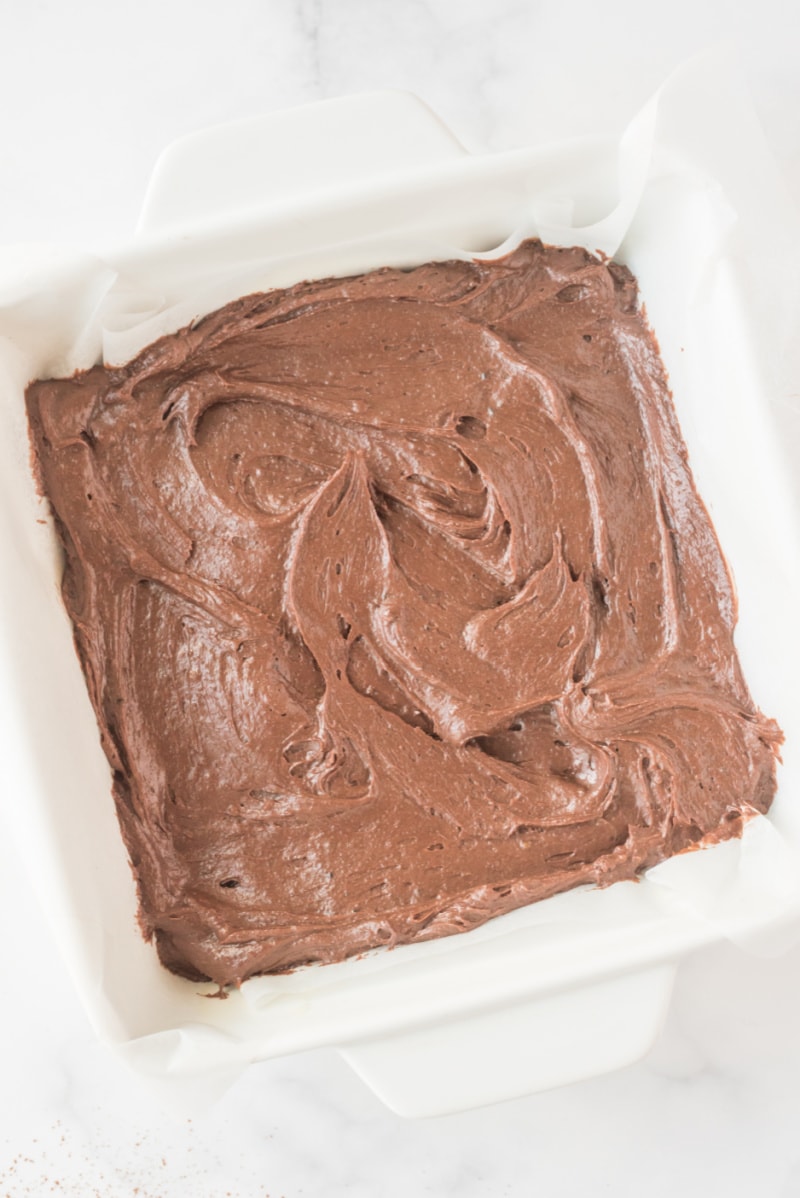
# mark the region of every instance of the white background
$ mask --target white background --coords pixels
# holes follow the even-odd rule
[[[488,1109],[426,1122],[405,1123],[384,1110],[332,1051],[254,1066],[209,1115],[189,1121],[158,1110],[142,1085],[91,1036],[11,847],[0,834],[0,909],[3,970],[0,989],[0,1198],[60,1194],[68,1198],[255,1198],[375,1198],[616,1195],[800,1198],[800,951],[766,962],[722,945],[684,964],[665,1031],[647,1061],[611,1076]],[[107,0],[0,0],[0,241],[61,241],[92,248],[127,236],[135,222],[153,162],[167,141],[199,127],[340,94],[383,86],[413,89],[432,105],[470,149],[499,149],[588,132],[618,132],[674,65],[695,51],[725,39],[739,47],[742,76],[791,190],[800,204],[800,8],[789,0],[673,0],[663,6],[640,0],[243,0],[143,0],[123,5]],[[4,800],[15,801],[14,780],[0,772]]]

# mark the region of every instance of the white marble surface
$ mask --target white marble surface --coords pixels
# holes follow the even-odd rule
[[[491,1108],[425,1122],[405,1123],[386,1111],[332,1051],[253,1066],[212,1111],[191,1121],[158,1111],[144,1087],[93,1037],[35,906],[28,906],[25,876],[10,844],[0,841],[3,983],[0,996],[0,1196],[11,1198],[56,1194],[71,1198],[234,1198],[482,1196],[671,1195],[800,1197],[800,1030],[800,950],[766,961],[723,945],[685,962],[664,1031],[647,1061],[610,1076]],[[414,89],[436,109],[470,148],[502,148],[581,132],[618,131],[673,64],[722,37],[739,44],[744,78],[794,196],[800,201],[800,20],[794,0],[675,0],[659,6],[629,0],[556,2],[544,0],[244,0],[144,0],[124,7],[93,0],[0,1],[0,239],[62,241],[91,246],[126,236],[135,221],[152,163],[165,142],[196,127],[324,97],[382,86]],[[14,779],[3,776],[4,798],[14,795]]]

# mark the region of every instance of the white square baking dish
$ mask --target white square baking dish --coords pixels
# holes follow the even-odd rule
[[[785,452],[800,449],[793,413],[784,403],[791,363],[769,376],[788,340],[775,320],[800,317],[793,280],[800,276],[795,219],[771,178],[768,159],[733,91],[707,94],[708,67],[676,77],[633,122],[620,144],[596,141],[485,156],[469,156],[416,98],[392,92],[353,97],[199,134],[170,147],[156,169],[136,237],[98,257],[29,246],[0,257],[0,473],[3,580],[0,676],[8,713],[5,801],[9,822],[93,1024],[135,1067],[183,1098],[209,1098],[249,1062],[323,1045],[336,1046],[391,1108],[410,1115],[442,1113],[540,1089],[622,1066],[647,1051],[665,1011],[677,962],[687,951],[721,937],[782,943],[800,915],[800,815],[797,786],[800,713],[792,684],[800,665],[800,645],[791,630],[800,592],[798,502]],[[635,883],[574,891],[496,919],[477,931],[283,976],[252,979],[225,1002],[210,1001],[201,987],[164,971],[137,929],[135,893],[111,798],[110,777],[59,593],[60,560],[49,516],[32,483],[22,391],[31,377],[69,373],[100,358],[123,362],[146,343],[239,295],[328,275],[492,251],[525,235],[614,254],[633,269],[661,346],[695,476],[735,575],[740,598],[739,653],[755,701],[787,734],[774,811],[749,823],[743,839],[672,859]],[[764,228],[795,238],[778,255],[763,247]]]

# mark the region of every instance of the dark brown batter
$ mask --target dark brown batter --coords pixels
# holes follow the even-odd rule
[[[313,961],[334,961],[370,948],[449,934],[572,886],[623,879],[696,842],[736,836],[748,815],[770,807],[780,731],[754,708],[733,649],[735,598],[724,560],[691,476],[656,346],[639,311],[631,273],[583,252],[529,242],[500,262],[441,263],[314,283],[243,299],[154,344],[128,365],[30,385],[28,403],[39,469],[67,556],[63,590],[114,781],[117,809],[139,887],[142,925],[170,970],[223,984]]]

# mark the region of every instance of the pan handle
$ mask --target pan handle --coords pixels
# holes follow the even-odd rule
[[[407,1118],[447,1114],[541,1091],[615,1070],[643,1058],[654,1042],[668,1009],[677,966],[671,961],[458,1018],[390,1036],[339,1047],[343,1057],[369,1087],[394,1112]]]
[[[437,116],[417,97],[409,92],[386,90],[343,97],[201,130],[171,143],[161,154],[150,181],[137,228],[139,234],[165,233],[173,228],[182,230],[212,218],[247,212],[363,182],[402,175],[464,157],[467,153]]]

